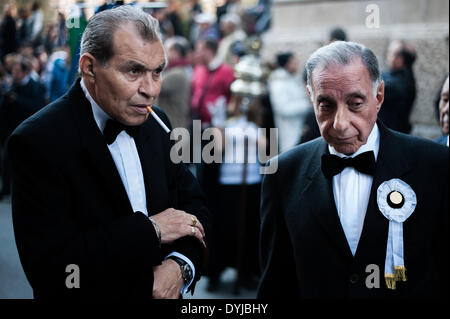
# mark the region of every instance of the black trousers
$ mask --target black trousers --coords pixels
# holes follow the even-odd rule
[[[251,185],[247,185],[243,195],[243,187],[240,185],[218,185],[218,205],[216,205],[216,210],[212,215],[212,233],[210,245],[209,265],[207,275],[212,278],[217,278],[226,267],[236,267],[241,264],[241,269],[244,275],[255,275],[259,276],[259,269],[258,246],[259,239],[260,217],[259,213],[261,184],[255,184]]]

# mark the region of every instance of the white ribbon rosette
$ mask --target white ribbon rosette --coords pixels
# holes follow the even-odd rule
[[[392,179],[382,183],[377,190],[377,202],[380,210],[389,221],[389,229],[385,265],[385,278],[386,284],[389,289],[396,289],[396,281],[406,281],[406,269],[404,264],[403,223],[414,211],[417,203],[416,195],[412,188],[406,183],[399,179]]]

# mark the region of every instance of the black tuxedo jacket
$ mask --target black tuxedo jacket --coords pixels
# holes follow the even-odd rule
[[[83,93],[78,80],[67,94],[26,120],[13,132],[8,144],[12,165],[12,205],[14,229],[19,255],[26,275],[37,298],[48,297],[152,298],[153,267],[160,264],[165,256],[172,251],[182,253],[193,261],[197,271],[195,282],[199,279],[203,261],[203,247],[195,237],[184,237],[171,244],[160,247],[153,225],[143,213],[133,211],[127,195],[104,138],[95,122],[90,104]],[[196,215],[208,233],[208,213],[203,203],[204,198],[195,179],[183,164],[173,164],[169,157],[171,142],[167,134],[151,116],[140,128],[139,135],[135,139],[143,171],[149,216],[171,207]],[[66,272],[66,267],[72,263],[79,267],[80,288],[67,289],[66,280],[74,271]],[[169,125],[167,118],[163,112],[155,107],[155,112]]]
[[[432,142],[395,132],[378,122],[380,130],[380,148],[362,232],[355,256],[351,253],[335,207],[331,180],[325,178],[321,170],[321,157],[327,150],[327,144],[321,137],[280,155],[278,159],[278,171],[272,175],[265,175],[262,187],[261,226],[261,253],[262,277],[258,291],[258,298],[349,298],[429,297],[448,295],[449,247],[448,173],[449,155],[448,149]],[[377,189],[380,184],[393,178],[399,178],[411,186],[417,197],[417,205],[414,213],[403,223],[404,241],[404,258],[407,278],[407,282],[397,282],[397,290],[387,290],[384,280],[384,270],[389,222],[379,210],[377,203]],[[378,265],[380,288],[369,289],[366,285],[366,280],[374,284],[374,271],[366,268],[370,265]]]

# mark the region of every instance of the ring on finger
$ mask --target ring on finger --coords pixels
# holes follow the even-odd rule
[[[192,235],[195,235],[196,232],[195,227],[191,226],[191,229]]]
[[[197,220],[196,218],[192,216],[191,218],[192,222],[192,226],[196,226]]]

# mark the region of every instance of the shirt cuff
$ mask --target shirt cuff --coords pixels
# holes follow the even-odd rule
[[[195,268],[193,264],[190,259],[183,255],[177,252],[173,252],[166,256],[165,260],[166,258],[167,260],[170,256],[174,256],[180,258],[186,262],[191,268],[192,272],[192,278],[188,284],[183,283],[183,285],[180,293],[183,294],[185,294],[188,288],[189,288],[193,281],[195,277]]]

